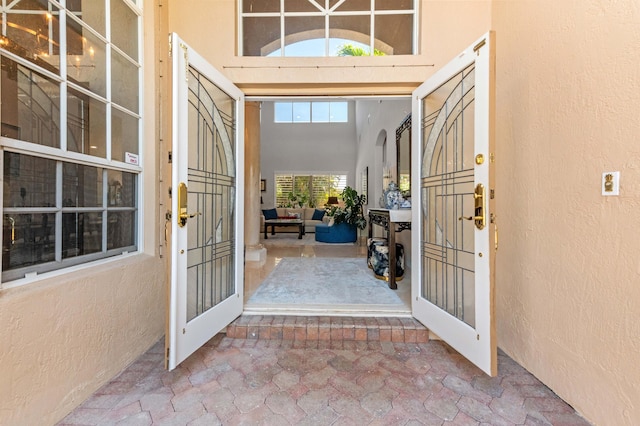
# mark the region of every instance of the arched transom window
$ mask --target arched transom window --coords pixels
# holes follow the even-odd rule
[[[415,26],[416,8],[414,0],[241,0],[239,4],[240,10],[240,42],[239,51],[242,56],[331,56],[352,55],[356,56],[369,55],[409,55],[415,53]]]

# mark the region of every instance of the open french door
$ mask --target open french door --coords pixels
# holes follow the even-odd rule
[[[415,90],[412,99],[412,152],[419,153],[412,158],[413,179],[412,184],[413,214],[412,252],[414,257],[412,272],[413,316],[490,376],[497,375],[497,350],[494,311],[494,274],[492,266],[497,248],[497,231],[494,210],[494,190],[492,169],[494,165],[494,101],[495,61],[493,33],[487,33]]]
[[[171,276],[168,332],[169,336],[168,369],[174,368],[243,312],[243,219],[244,109],[244,97],[242,92],[174,33],[171,37],[172,61],[172,166],[171,229]]]

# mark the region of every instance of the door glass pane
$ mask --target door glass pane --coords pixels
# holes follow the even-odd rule
[[[2,57],[1,104],[2,127],[1,131],[3,136],[52,147],[59,147],[60,135],[60,93],[59,84],[7,58]]]
[[[235,198],[235,142],[236,122],[235,100],[229,96],[195,70],[191,68],[189,78],[189,104],[188,119],[189,123],[188,192],[188,209],[191,214],[200,213],[188,221],[187,310],[187,321],[191,320],[235,294]]]
[[[475,326],[475,248],[474,244],[475,228],[473,221],[459,220],[463,216],[474,216],[474,198],[474,85],[473,66],[471,66],[422,99],[423,115],[421,122],[422,142],[421,186],[422,198],[422,236],[423,247],[421,257],[423,272],[420,295],[435,305],[471,326]]]
[[[74,152],[78,152],[103,158],[106,158],[106,104],[103,102],[74,89],[68,87],[67,106],[67,149]]]

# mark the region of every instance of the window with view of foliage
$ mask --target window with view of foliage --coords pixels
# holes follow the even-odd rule
[[[240,51],[242,56],[284,56],[288,57],[305,56],[331,56],[410,55],[415,53],[415,31],[417,1],[410,0],[239,0]]]
[[[62,3],[50,0],[24,0],[8,2],[0,10],[1,25],[0,48],[2,103],[0,107],[3,180],[2,283],[135,250],[138,246],[138,192],[141,169],[138,157],[140,150],[140,81],[141,69],[139,38],[142,10],[132,2],[121,0],[68,0]]]
[[[334,196],[339,197],[347,184],[347,174],[275,174],[275,205],[278,207],[296,207],[300,206],[319,207],[324,207],[329,197]]]

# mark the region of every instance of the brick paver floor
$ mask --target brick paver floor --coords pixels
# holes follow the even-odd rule
[[[589,425],[573,409],[533,376],[504,354],[499,354],[499,375],[493,379],[487,376],[442,342],[406,343],[354,341],[232,339],[220,333],[172,372],[163,370],[163,343],[159,342],[127,369],[98,391],[62,421],[62,425],[327,425]]]

